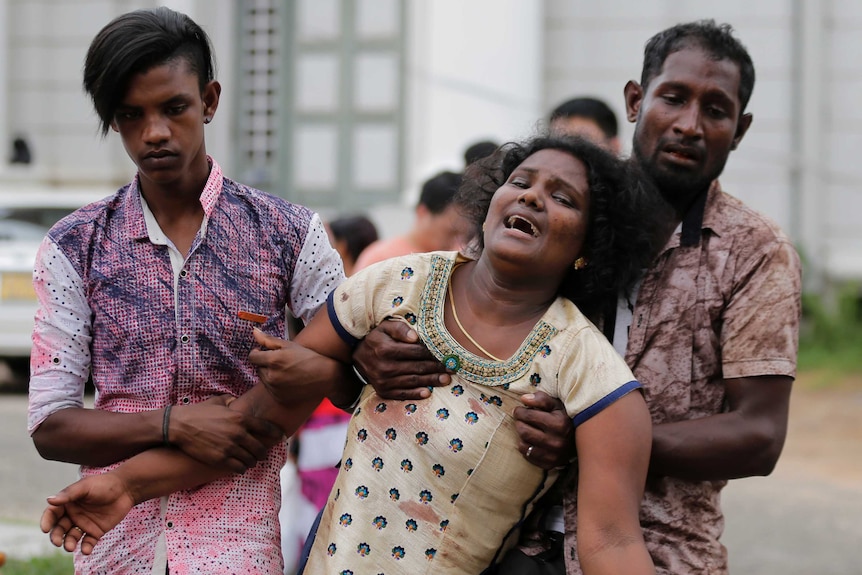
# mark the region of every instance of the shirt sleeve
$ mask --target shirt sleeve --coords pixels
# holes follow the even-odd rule
[[[776,241],[760,258],[754,258],[742,269],[722,318],[721,343],[723,378],[752,377],[766,375],[783,375],[795,377],[801,304],[801,264],[795,248],[787,241]]]
[[[31,435],[47,417],[60,410],[71,407],[83,407],[84,386],[89,377],[91,360],[90,345],[92,337],[91,310],[87,300],[81,277],[67,257],[50,237],[46,237],[38,250],[34,268],[33,283],[38,302],[32,338],[31,371],[29,386],[28,431]]]
[[[343,265],[339,254],[330,244],[327,232],[318,214],[313,214],[293,275],[290,288],[290,306],[295,316],[307,324],[326,300],[329,295],[344,279]]]

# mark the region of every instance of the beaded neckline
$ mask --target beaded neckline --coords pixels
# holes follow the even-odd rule
[[[433,255],[430,262],[429,279],[423,291],[419,309],[419,320],[416,326],[420,336],[433,355],[441,361],[449,359],[452,364],[457,363],[457,371],[461,377],[471,382],[491,386],[500,386],[520,379],[530,367],[533,359],[539,351],[557,332],[557,328],[540,319],[532,329],[519,348],[510,358],[500,361],[484,358],[477,355],[466,349],[446,330],[443,318],[447,289],[456,261],[439,255]]]

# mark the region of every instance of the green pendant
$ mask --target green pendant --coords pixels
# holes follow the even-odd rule
[[[443,363],[445,367],[449,370],[453,372],[457,372],[461,366],[461,362],[459,357],[455,354],[451,354],[443,357]]]

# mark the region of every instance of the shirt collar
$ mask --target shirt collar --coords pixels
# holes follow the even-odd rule
[[[130,216],[128,221],[130,237],[134,239],[145,239],[150,237],[148,232],[146,219],[143,207],[144,202],[140,190],[139,177],[137,173],[129,185],[126,200],[127,212]],[[202,232],[206,229],[207,222],[215,208],[224,186],[224,179],[222,171],[219,165],[209,154],[207,160],[210,166],[209,176],[200,195],[200,202],[205,214],[202,226]]]

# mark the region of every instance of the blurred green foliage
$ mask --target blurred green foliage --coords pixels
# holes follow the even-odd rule
[[[59,551],[53,554],[37,557],[27,560],[22,560],[11,558],[7,559],[6,564],[0,570],[1,575],[71,575],[74,573],[73,560],[71,554]]]
[[[801,328],[798,364],[800,370],[817,370],[827,374],[862,373],[862,300],[862,292],[858,284],[847,284],[834,288],[829,296],[810,294],[803,294],[802,300],[803,316]]]

